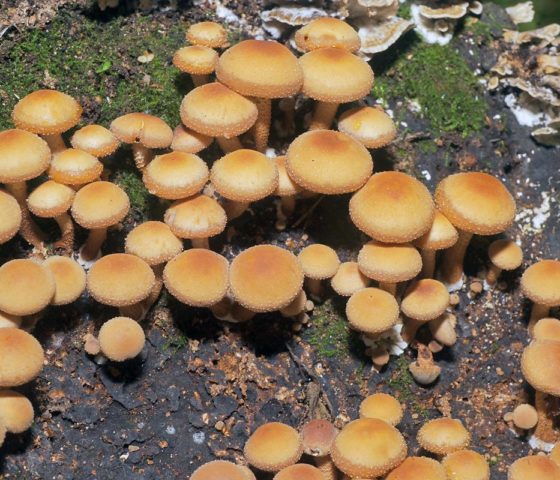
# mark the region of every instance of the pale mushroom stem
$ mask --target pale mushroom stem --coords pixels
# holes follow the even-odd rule
[[[282,213],[284,214],[286,218],[288,218],[292,215],[295,210],[296,203],[296,199],[294,195],[290,195],[288,196],[284,196],[280,198],[281,206]]]
[[[387,365],[390,359],[390,355],[389,352],[385,346],[377,346],[371,353],[371,359],[375,369],[378,371],[382,369],[386,365]]]
[[[238,137],[227,138],[225,137],[216,137],[216,140],[224,153],[229,153],[243,148],[241,142]]]
[[[397,289],[397,283],[383,282],[379,282],[379,288],[387,292],[396,297]]]
[[[423,249],[420,251],[422,259],[422,269],[419,278],[433,278],[435,269],[436,257],[436,250],[431,250]]]
[[[151,160],[153,155],[150,149],[146,147],[140,143],[134,143],[132,146],[133,156],[136,166],[141,172]]]
[[[61,135],[62,134],[55,134],[51,135],[43,135],[42,137],[48,144],[52,154],[58,153],[67,149],[67,147]]]
[[[502,271],[502,269],[498,267],[493,264],[491,264],[488,270],[486,278],[486,283],[491,286],[495,285]]]
[[[556,399],[544,393],[537,391],[535,393],[535,406],[538,416],[538,421],[534,435],[538,439],[549,444],[553,444],[557,442],[560,437],[554,427],[553,419],[550,412],[554,409],[550,408],[549,401],[556,401]]]
[[[191,239],[192,248],[199,248],[210,249],[209,242],[208,238],[195,238]]]
[[[255,149],[260,152],[265,152],[267,148],[271,121],[271,99],[263,98],[255,98],[254,101],[258,110],[258,116],[253,128],[253,132],[255,144]]]
[[[201,86],[208,83],[209,81],[209,75],[207,74],[191,74],[192,80],[195,87]]]
[[[66,212],[54,218],[58,224],[61,232],[61,237],[57,244],[59,246],[63,248],[65,255],[70,256],[73,250],[74,236],[74,226],[73,222],[71,218]]]
[[[455,286],[462,280],[463,272],[463,264],[465,254],[473,234],[458,229],[458,239],[455,245],[445,251],[441,268],[441,279],[449,286]]]
[[[332,460],[329,455],[319,457],[315,457],[314,459],[316,467],[320,470],[323,476],[324,480],[336,480],[338,477],[338,472]]]
[[[330,103],[318,101],[315,107],[312,120],[310,125],[309,130],[326,129],[330,129],[337,111],[339,104],[337,103]]]
[[[424,322],[409,318],[405,318],[404,326],[401,332],[401,336],[404,341],[409,344],[414,340],[419,329],[423,324]]]
[[[227,215],[228,220],[232,220],[241,216],[248,208],[251,202],[241,202],[226,200],[223,205],[223,207]]]
[[[143,302],[143,306],[146,312],[150,310],[152,306],[156,303],[161,293],[163,286],[163,274],[164,264],[151,266],[153,271],[154,271],[155,281],[151,291],[149,295]]]
[[[550,312],[550,307],[542,304],[533,303],[531,311],[530,319],[528,325],[528,330],[531,337],[533,336],[533,332],[535,324],[541,319],[549,316]]]
[[[305,281],[308,292],[310,296],[317,300],[321,298],[324,290],[322,282],[320,279],[306,278]]]
[[[98,254],[100,250],[102,245],[106,239],[107,235],[107,228],[99,228],[97,229],[91,229],[86,242],[83,247],[81,253],[82,258],[88,261],[95,259]]]
[[[38,250],[42,252],[44,249],[43,241],[46,239],[46,235],[42,232],[32,219],[27,206],[27,186],[25,182],[18,182],[5,185],[7,189],[16,200],[20,206],[22,217],[20,229],[20,233],[24,240]]]

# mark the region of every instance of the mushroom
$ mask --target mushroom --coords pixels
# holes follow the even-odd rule
[[[296,317],[300,314],[304,313],[308,309],[309,305],[305,291],[302,289],[293,301],[285,307],[281,308],[280,311],[281,315],[288,318],[292,317]],[[313,302],[310,302],[312,306]],[[310,310],[313,308],[311,306]]]
[[[449,478],[455,480],[490,480],[490,469],[488,463],[482,455],[472,450],[463,449],[450,453],[443,458],[442,464]]]
[[[112,154],[118,149],[120,142],[111,131],[100,125],[92,124],[84,127],[76,131],[72,137],[70,142],[73,148],[79,150],[86,152],[95,157],[102,158],[106,157]]]
[[[17,315],[13,315],[0,311],[0,328],[20,328],[22,321],[22,317]]]
[[[447,480],[447,476],[445,470],[439,462],[431,458],[425,457],[409,457],[387,476],[385,480],[420,480],[424,479],[435,480]]]
[[[535,340],[547,340],[556,341],[560,342],[560,320],[553,318],[542,318],[535,324],[532,335]]]
[[[326,245],[320,244],[313,244],[307,246],[297,255],[302,268],[305,278],[306,287],[312,297],[316,299],[321,299],[324,287],[322,281],[333,277],[336,273],[340,265],[340,261],[335,250]]]
[[[197,45],[193,45],[182,48],[175,52],[172,61],[175,66],[182,72],[190,74],[195,87],[208,83],[210,74],[214,73],[218,60],[219,56],[217,52],[211,48]]]
[[[182,123],[173,130],[173,139],[170,146],[171,150],[180,152],[196,154],[208,147],[213,141],[213,137],[208,136],[187,128]]]
[[[277,217],[276,228],[279,230],[284,230],[286,226],[286,220],[294,213],[296,202],[296,195],[302,191],[302,189],[289,175],[286,168],[287,156],[280,156],[275,158],[275,161],[278,172],[278,185],[274,194],[280,197],[280,203],[277,210]]]
[[[313,466],[306,464],[296,464],[284,468],[276,474],[273,478],[273,480],[299,480],[303,479],[308,480],[329,480],[324,475],[321,470]]]
[[[416,382],[421,385],[430,385],[436,381],[441,372],[441,368],[433,362],[433,357],[432,353],[428,347],[420,343],[417,345],[418,353],[416,360],[409,365],[409,370]]]
[[[56,306],[66,305],[71,303],[78,299],[84,291],[86,286],[86,273],[80,264],[71,258],[60,256],[51,256],[44,261],[43,265],[51,274],[54,279],[55,285],[55,293],[50,303]]]
[[[101,351],[105,357],[112,361],[119,362],[132,359],[138,356],[144,347],[145,341],[145,334],[138,322],[128,317],[115,317],[104,323],[100,329],[98,336]]]
[[[445,455],[465,448],[469,445],[471,438],[470,434],[459,420],[446,417],[429,421],[420,428],[417,435],[417,440],[421,447],[425,450],[436,455]]]
[[[20,229],[22,220],[22,211],[16,199],[11,195],[1,190],[0,191],[0,210],[3,214],[0,218],[0,245],[9,241],[17,234]]]
[[[337,480],[337,471],[330,457],[332,446],[338,432],[338,430],[330,421],[323,419],[312,419],[303,426],[301,433],[304,453],[313,457],[315,464],[322,475],[322,480]],[[307,479],[307,476],[302,477]]]
[[[22,433],[30,428],[33,423],[34,417],[34,412],[32,404],[29,399],[22,394],[13,390],[7,389],[0,389],[0,422],[5,428],[7,432],[18,434]]]
[[[331,286],[338,295],[350,297],[352,295],[356,292],[365,288],[370,284],[370,279],[363,274],[360,270],[357,262],[342,262],[340,265],[336,273],[331,279]]]
[[[552,460],[560,467],[560,443],[556,443],[550,452],[549,457]]]
[[[457,340],[457,335],[455,330],[457,321],[455,315],[445,311],[443,314],[433,320],[429,321],[428,326],[433,337],[440,345],[449,347],[455,344]]]
[[[529,479],[548,480],[556,480],[560,479],[560,467],[550,459],[544,456],[538,455],[523,457],[515,461],[508,469],[508,480],[525,480]]]
[[[509,271],[517,269],[521,264],[523,260],[523,253],[520,247],[513,241],[505,239],[499,239],[491,243],[488,250],[488,254],[491,264],[488,270],[486,279],[485,281],[487,285],[491,286],[495,285],[503,269],[504,270]]]
[[[359,409],[359,414],[360,418],[374,418],[385,421],[390,425],[395,426],[399,424],[403,416],[403,409],[399,401],[391,395],[384,393],[375,393],[365,398],[361,403]]]
[[[340,19],[329,17],[321,17],[311,21],[299,29],[295,34],[294,40],[298,48],[306,52],[322,48],[332,47],[342,49],[355,54],[360,49],[361,43],[360,38],[352,26]]]
[[[190,480],[214,480],[218,479],[223,480],[254,480],[254,475],[248,469],[244,470],[244,467],[235,464],[224,460],[216,460],[207,463],[197,468],[190,477]]]
[[[48,174],[51,179],[59,183],[72,186],[74,189],[79,190],[84,185],[95,181],[99,179],[103,171],[103,164],[94,156],[84,151],[70,148],[53,155],[51,163],[49,167]]]
[[[531,405],[527,404],[521,404],[516,407],[512,413],[512,420],[515,426],[520,429],[524,430],[528,430],[532,429],[537,425],[538,421],[538,413],[535,408]]]
[[[521,279],[521,288],[524,294],[532,300],[533,302],[529,324],[529,331],[531,335],[535,323],[541,318],[548,317],[551,307],[560,306],[560,261],[556,260],[542,260],[530,266],[524,273]]]
[[[16,387],[27,383],[33,380],[39,375],[42,370],[44,361],[44,353],[42,347],[35,337],[24,331],[17,328],[0,328],[0,356],[3,360],[0,363],[0,387]]]
[[[215,22],[207,21],[199,22],[190,26],[186,33],[186,39],[193,45],[199,45],[211,48],[223,48],[227,43],[227,32],[222,25]]]
[[[346,111],[341,115],[338,121],[338,130],[349,135],[366,147],[372,149],[380,148],[386,146],[395,139],[397,132],[395,124],[391,118],[379,107],[362,106],[353,108]]]

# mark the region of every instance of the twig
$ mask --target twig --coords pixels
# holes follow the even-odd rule
[[[317,207],[324,197],[322,194],[309,209],[291,226],[294,228],[298,227],[306,218],[310,216]]]

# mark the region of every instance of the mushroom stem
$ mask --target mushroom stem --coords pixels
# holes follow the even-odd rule
[[[296,201],[296,200],[295,196],[291,195],[287,196],[280,197],[281,207],[282,213],[286,216],[284,217],[289,218],[293,213],[295,209]]]
[[[449,347],[455,344],[457,340],[457,334],[456,336],[455,326],[450,319],[448,315],[444,314],[437,318],[430,321],[428,325],[433,337],[438,343]]]
[[[538,421],[534,435],[538,439],[544,442],[552,444],[556,443],[559,438],[558,432],[555,430],[554,425],[553,417],[552,413],[554,409],[551,407],[550,403],[554,402],[556,399],[546,394],[539,391],[535,391],[535,406],[538,416]]]
[[[226,200],[223,205],[223,207],[227,215],[228,220],[232,220],[239,217],[246,211],[250,204],[250,202],[239,202],[230,200]]]
[[[330,129],[337,111],[339,104],[337,103],[329,103],[318,101],[315,107],[312,120],[310,125],[309,130],[324,129]]]
[[[371,359],[375,369],[378,371],[382,369],[389,362],[390,358],[390,354],[385,346],[378,346],[371,351]]]
[[[502,271],[502,269],[493,264],[491,264],[488,270],[486,278],[486,283],[490,286],[491,286],[495,285]]]
[[[404,341],[409,344],[414,340],[419,329],[423,324],[424,322],[409,318],[405,318],[404,326],[401,332],[401,336]]]
[[[258,111],[258,116],[253,128],[253,132],[255,144],[255,149],[260,152],[265,152],[267,148],[271,121],[271,99],[265,98],[255,98],[253,99]]]
[[[379,282],[379,288],[387,292],[396,297],[397,289],[397,283],[383,282]]]
[[[56,244],[56,245],[63,248],[65,255],[70,256],[73,250],[74,236],[74,225],[71,218],[66,212],[54,218],[58,224],[61,232],[61,236],[60,240]]]
[[[140,143],[134,143],[132,146],[133,156],[136,166],[141,172],[145,168],[152,158],[152,151]]]
[[[441,368],[433,362],[433,356],[431,351],[426,345],[418,344],[418,353],[416,361],[411,363],[409,366],[409,370],[416,382],[422,385],[429,385],[436,381],[441,372]]]
[[[283,137],[288,137],[292,136],[295,132],[295,113],[296,101],[294,97],[287,97],[289,98],[284,98],[279,101],[279,108],[283,113],[281,121],[281,130],[280,135]]]
[[[52,154],[58,153],[67,149],[67,147],[61,135],[62,134],[55,134],[51,135],[43,135],[42,137],[48,144]]]
[[[155,281],[149,296],[143,301],[143,305],[146,311],[149,311],[158,299],[161,293],[163,286],[163,272],[164,264],[152,266],[155,277]]]
[[[420,252],[422,259],[422,269],[419,275],[419,278],[433,278],[435,269],[436,251],[432,250],[422,249]]]
[[[91,229],[86,242],[83,247],[81,253],[82,258],[88,261],[95,259],[98,254],[100,250],[102,245],[106,239],[107,235],[107,228],[99,228],[95,229]]]
[[[531,337],[533,336],[533,332],[535,324],[541,319],[549,316],[550,312],[550,307],[548,306],[536,303],[533,303],[531,311],[530,319],[528,325],[528,330]]]
[[[208,238],[195,238],[191,239],[192,248],[199,248],[210,249],[209,242]]]
[[[216,137],[216,140],[224,153],[229,153],[243,148],[241,142],[238,137],[227,138],[225,137]]]
[[[32,219],[27,206],[27,186],[25,182],[16,182],[18,183],[5,184],[7,189],[17,201],[20,206],[22,217],[20,229],[20,233],[24,240],[38,250],[43,252],[44,248],[43,242],[46,238],[46,235],[42,232]]]
[[[461,281],[463,274],[463,264],[465,254],[473,234],[458,229],[458,239],[455,245],[445,251],[441,271],[441,278],[448,286],[453,287],[454,290],[459,289],[455,286]]]
[[[306,278],[305,280],[306,286],[310,296],[316,300],[321,300],[324,288],[321,279]]]
[[[209,75],[207,74],[191,74],[193,85],[196,87],[203,85],[209,82]]]
[[[338,472],[334,463],[329,455],[324,455],[326,456],[314,457],[314,461],[316,466],[321,472],[323,476],[324,480],[336,480],[338,477]]]

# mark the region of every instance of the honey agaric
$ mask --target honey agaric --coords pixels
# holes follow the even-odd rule
[[[541,318],[535,325],[533,331],[533,336],[534,340],[548,340],[560,342],[560,320],[555,318],[547,317],[545,318]]]
[[[372,335],[380,334],[388,330],[397,323],[399,313],[399,309],[397,301],[390,293],[380,289],[371,287],[362,289],[356,292],[351,296],[346,305],[346,313],[350,326],[357,331]]]
[[[0,389],[0,423],[5,427],[7,432],[14,433],[21,433],[29,429],[33,423],[34,415],[33,407],[29,399],[21,393],[8,389]]]
[[[211,48],[199,45],[195,45],[182,48],[175,52],[172,62],[180,71],[187,73],[191,75],[194,86],[200,86],[208,83],[210,74],[214,73],[218,60],[219,56],[217,52]]]
[[[94,156],[82,150],[70,148],[54,154],[48,172],[49,177],[56,182],[77,187],[99,180],[103,170],[103,164]]]
[[[304,453],[313,457],[316,465],[323,476],[322,480],[336,480],[337,476],[337,471],[330,457],[331,449],[338,432],[332,423],[324,419],[314,419],[306,423],[302,428],[301,433]]]
[[[521,404],[516,407],[512,413],[512,421],[516,427],[525,430],[529,430],[533,428],[537,425],[538,421],[538,413],[535,408],[531,405],[527,404]]]
[[[431,385],[437,380],[441,372],[441,367],[434,363],[433,359],[433,355],[430,349],[426,345],[419,343],[417,346],[418,352],[416,360],[409,364],[409,370],[415,381],[421,385]]]
[[[44,354],[42,347],[35,337],[24,331],[17,328],[0,328],[0,356],[3,360],[0,363],[0,387],[16,387],[27,383],[36,378],[43,368]]]
[[[471,437],[469,432],[465,428],[459,420],[448,418],[440,418],[431,420],[424,424],[418,432],[417,437],[418,442],[422,448],[429,452],[439,455],[445,455],[465,448],[469,445]]]
[[[211,48],[223,48],[227,43],[227,32],[222,25],[215,22],[205,21],[191,25],[186,32],[186,39],[193,45],[199,45]]]
[[[251,480],[251,478],[243,468],[233,463],[222,460],[216,460],[207,463],[197,468],[190,477],[190,480]]]
[[[394,140],[397,134],[396,126],[391,118],[380,107],[356,107],[348,110],[343,113],[338,121],[338,130],[349,135],[366,147],[372,149],[384,147]]]
[[[76,131],[72,137],[70,142],[73,148],[84,151],[95,157],[102,158],[106,157],[112,154],[118,149],[120,142],[111,131],[100,125],[92,124],[84,127]]]
[[[307,296],[304,290],[302,289],[291,303],[284,307],[279,310],[282,316],[287,317],[295,317],[305,311],[308,304]]]
[[[1,190],[0,191],[0,210],[3,214],[0,218],[0,244],[6,243],[14,237],[18,232],[20,228],[22,220],[22,214],[21,209],[16,199],[11,195]]]
[[[303,480],[301,479],[310,480],[328,480],[319,469],[315,467],[308,464],[296,464],[286,467],[277,473],[273,478],[273,480]]]
[[[338,295],[349,297],[356,292],[365,288],[371,283],[371,280],[363,274],[360,270],[357,262],[342,262],[335,274],[331,279],[331,286]]]
[[[523,457],[517,460],[509,467],[508,474],[508,480],[526,480],[530,479],[547,480],[560,480],[560,467],[550,459],[544,456],[539,455]]]
[[[70,304],[79,298],[84,291],[86,286],[86,273],[80,264],[72,258],[61,256],[52,256],[43,261],[43,266],[49,270],[53,277],[55,282],[55,293],[50,303],[57,306]]]
[[[180,152],[196,154],[208,147],[213,141],[213,137],[202,134],[186,127],[182,123],[173,130],[173,139],[170,146],[171,150]]]
[[[323,17],[312,20],[297,31],[294,38],[297,47],[305,52],[328,47],[340,48],[349,52],[354,53],[360,49],[361,43],[360,37],[353,27],[340,19],[328,17]]]
[[[431,458],[425,457],[408,457],[407,459],[387,476],[385,480],[447,480],[447,476],[445,470],[439,462]]]
[[[138,322],[128,317],[115,317],[104,323],[101,328],[98,336],[101,352],[109,359],[116,362],[120,362],[132,359],[138,356],[144,347],[145,341],[145,334]]]
[[[521,264],[523,260],[523,253],[518,244],[513,241],[505,239],[500,239],[491,243],[488,249],[488,255],[491,262],[486,278],[486,283],[491,286],[495,285],[502,271],[509,271],[517,269]]]
[[[490,480],[490,469],[488,463],[482,455],[474,451],[465,449],[453,452],[449,454],[442,460],[442,464],[449,478],[453,480]]]
[[[399,424],[403,416],[403,409],[399,401],[391,395],[384,393],[375,393],[365,398],[361,403],[359,409],[359,414],[360,418],[376,418],[384,421],[391,425],[395,426]]]
[[[533,305],[529,325],[529,331],[531,334],[534,324],[540,319],[549,316],[550,308],[556,306],[560,306],[560,261],[556,260],[542,260],[530,266],[524,273],[521,279],[521,286],[523,293],[533,301]]]
[[[302,267],[305,278],[306,287],[311,295],[317,298],[321,298],[323,288],[322,281],[333,277],[336,273],[340,265],[340,261],[335,250],[326,245],[320,244],[313,244],[306,247],[298,254],[298,258]]]

